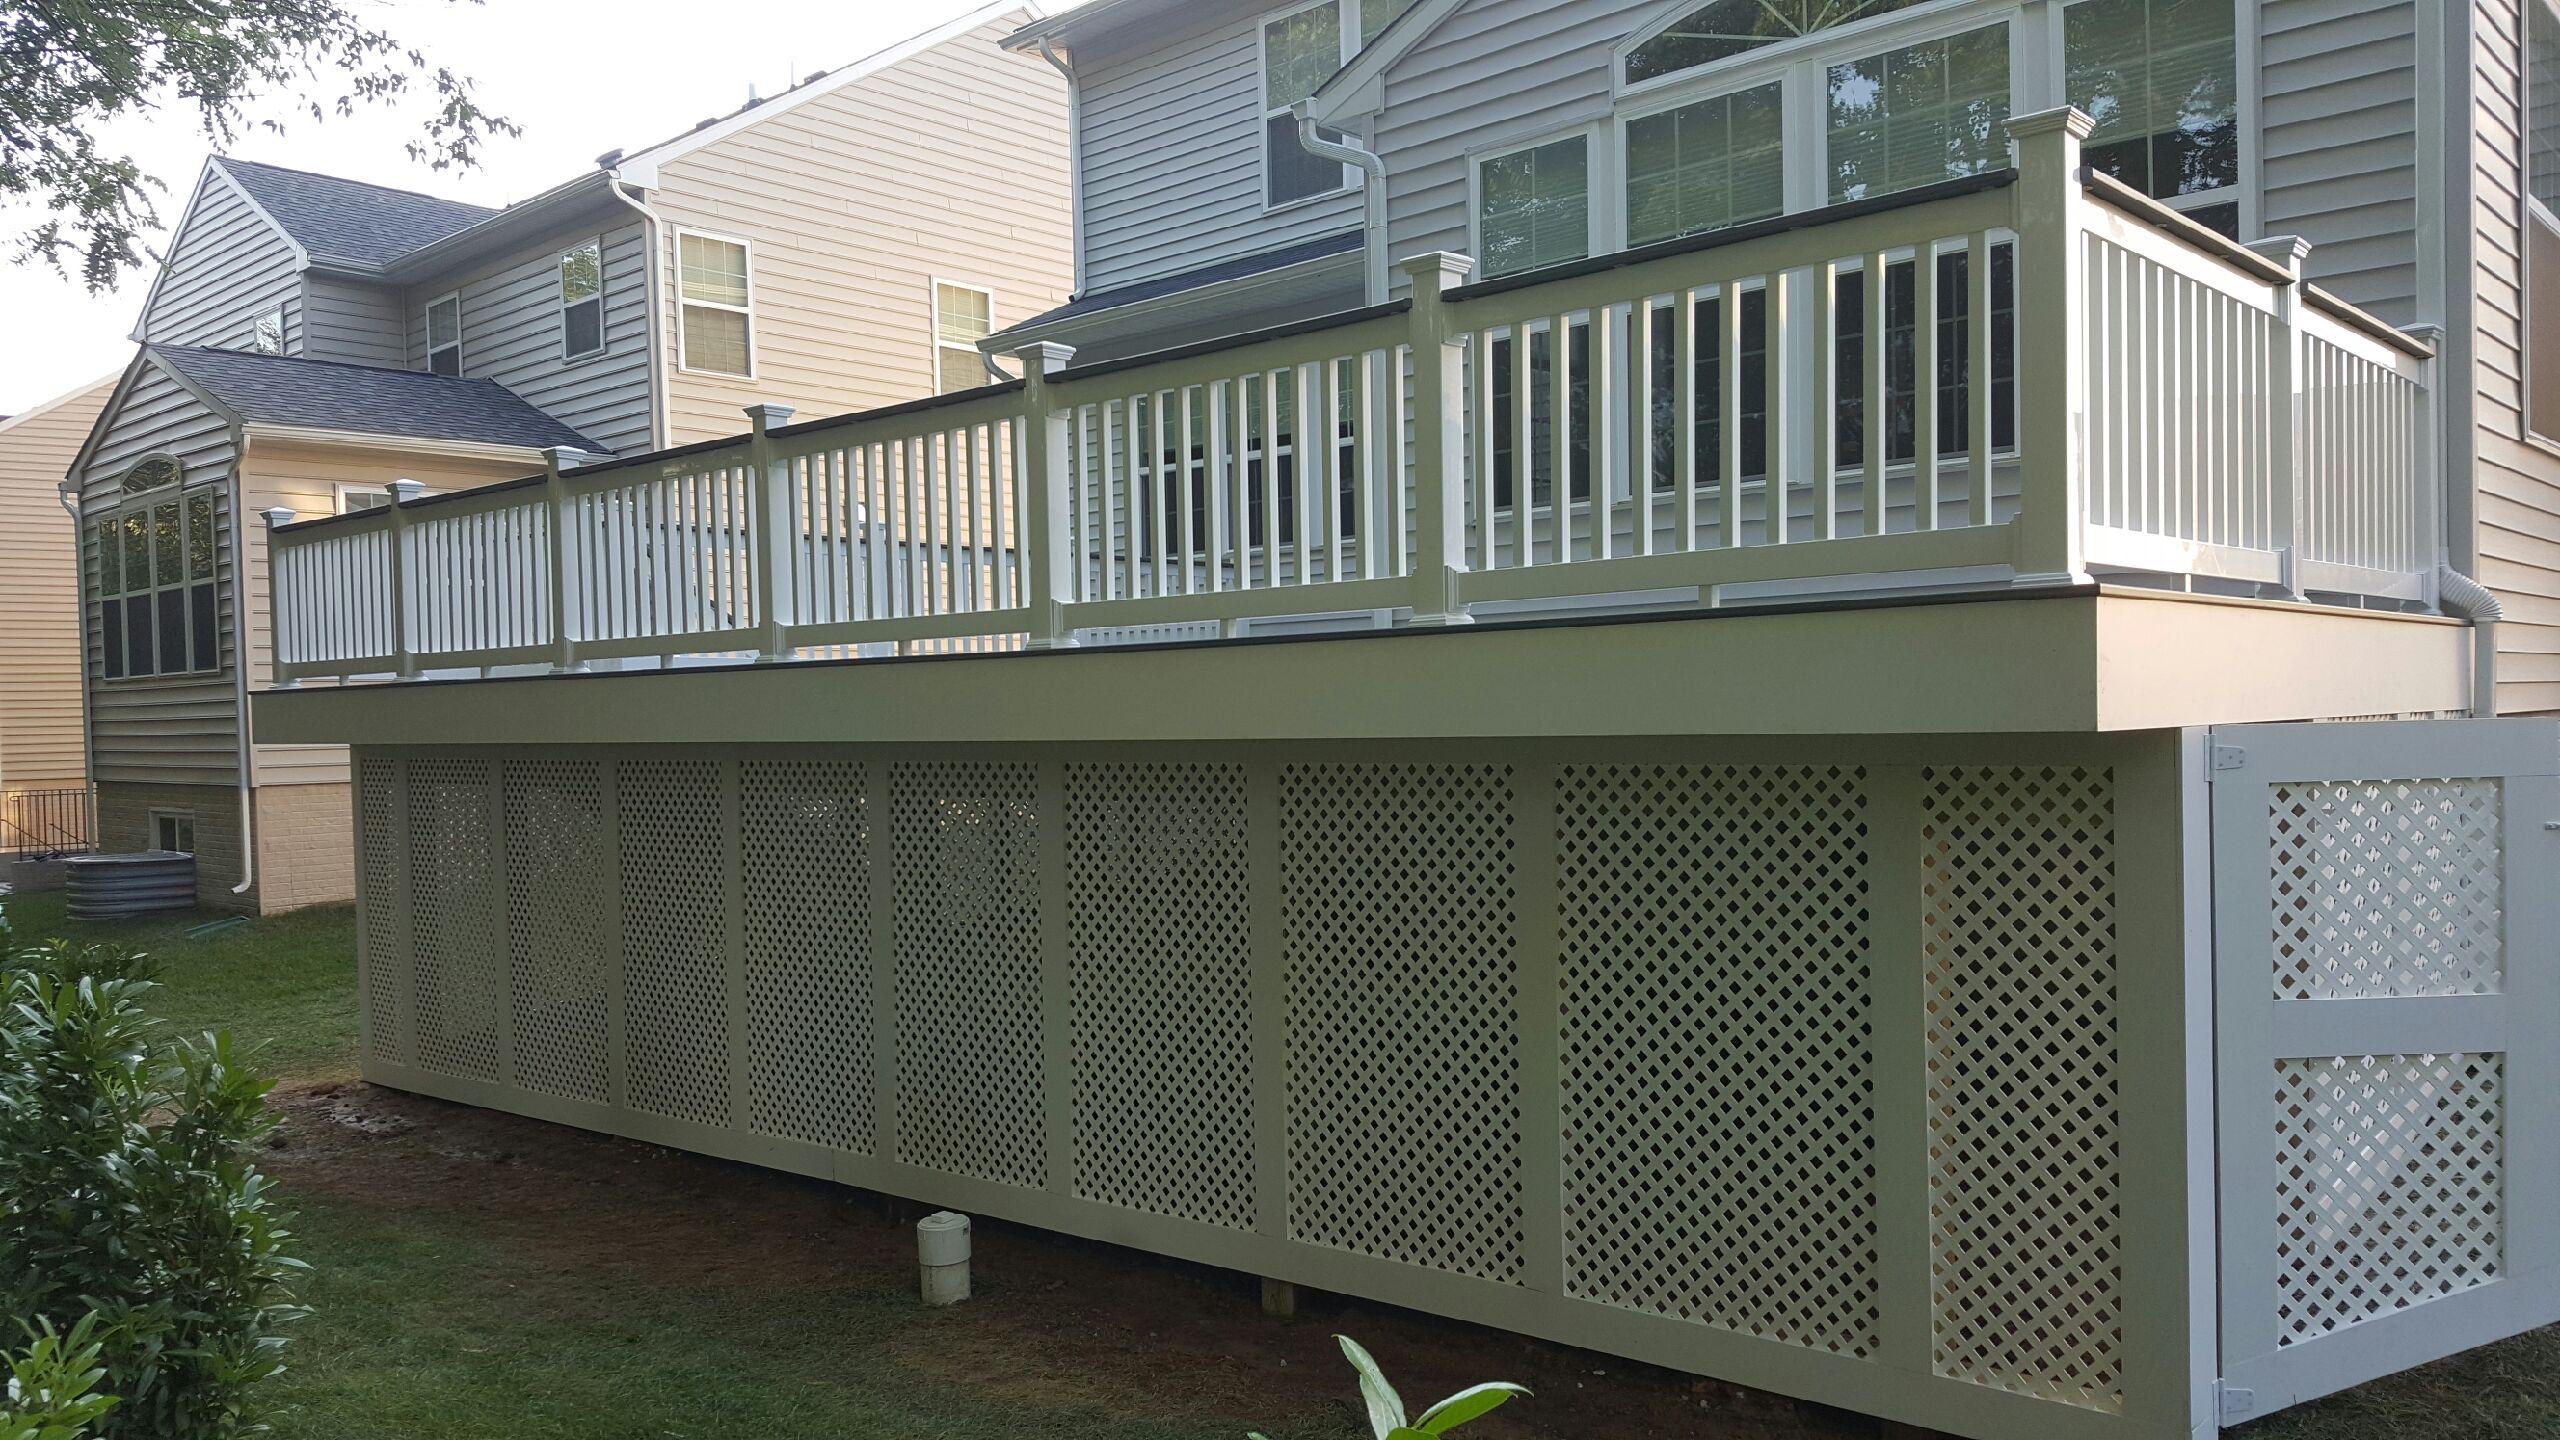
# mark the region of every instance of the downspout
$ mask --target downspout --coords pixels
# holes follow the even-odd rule
[[[1351,142],[1347,134],[1338,139],[1326,137],[1312,116],[1312,100],[1300,100],[1291,106],[1300,141],[1308,152],[1357,167],[1362,173],[1364,204],[1364,288],[1367,305],[1383,304],[1388,298],[1389,283],[1386,250],[1386,172],[1382,157]]]
[[[82,673],[80,692],[82,717],[84,782],[88,807],[87,826],[91,843],[98,846],[103,841],[96,801],[96,770],[87,624],[89,605],[84,554],[86,523],[81,511],[78,482],[68,476],[57,484],[57,498],[73,522],[72,558],[75,572],[75,593],[78,597],[78,639]]]
[[[607,190],[618,202],[640,215],[643,224],[644,280],[648,320],[645,329],[649,346],[649,377],[652,433],[650,447],[661,449],[669,447],[671,427],[667,374],[670,362],[662,342],[667,332],[661,302],[661,272],[664,263],[659,249],[662,220],[644,201],[633,198],[625,189],[620,170],[608,162],[604,167],[612,181]],[[618,153],[604,158],[618,162]]]
[[[1081,158],[1080,88],[1069,57],[1058,50],[1053,36],[1043,35],[1038,42],[1039,53],[1066,81],[1068,93],[1069,170],[1071,189],[1071,239],[1073,296],[1082,297],[1086,283],[1086,228],[1084,206],[1084,181]]]
[[[229,892],[236,897],[245,896],[256,883],[257,868],[254,827],[252,773],[254,750],[248,681],[251,659],[249,644],[248,567],[243,529],[245,500],[241,472],[249,456],[250,441],[243,426],[235,423],[232,428],[234,462],[231,468],[231,551],[233,564],[234,656],[239,819],[243,880]],[[274,645],[271,627],[268,645]]]
[[[2488,718],[2496,715],[2496,623],[2504,618],[2502,604],[2494,593],[2474,579],[2440,560],[2437,575],[2440,608],[2451,614],[2468,619],[2473,627],[2474,660],[2471,713],[2476,718]]]

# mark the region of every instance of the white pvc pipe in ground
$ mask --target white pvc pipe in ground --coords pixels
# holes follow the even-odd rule
[[[917,1224],[922,1301],[927,1306],[947,1306],[970,1298],[970,1219],[966,1216],[945,1210],[926,1217]]]

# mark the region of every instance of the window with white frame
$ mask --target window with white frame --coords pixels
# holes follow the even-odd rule
[[[156,811],[150,812],[154,848],[161,851],[191,854],[195,852],[195,816],[192,812]]]
[[[279,304],[257,315],[252,323],[251,348],[254,353],[281,356],[284,352],[284,338],[285,322],[283,305]]]
[[[1478,159],[1476,166],[1476,218],[1478,255],[1486,276],[1504,275],[1587,257],[1590,252],[1589,144],[1586,136],[1577,134]]]
[[[334,497],[336,514],[344,515],[388,507],[390,503],[390,492],[386,486],[341,483],[336,486]]]
[[[976,388],[990,382],[978,343],[993,333],[993,296],[989,290],[938,281],[934,282],[934,354],[936,394]]]
[[[155,454],[136,463],[121,482],[123,501],[92,524],[94,597],[98,605],[102,675],[109,680],[217,670],[221,663],[217,622],[216,487],[182,490],[182,469],[173,457]]]
[[[2010,112],[2009,30],[2000,23],[1848,60],[1827,67],[1824,140],[1828,164],[1828,200],[1845,202],[2006,167],[2009,151],[2005,128]]]
[[[679,253],[681,353],[684,369],[743,377],[753,376],[752,286],[749,251],[744,241],[680,231],[678,238]]]
[[[2524,0],[2526,107],[2524,233],[2527,303],[2524,342],[2525,397],[2524,422],[2526,433],[2560,445],[2560,12],[2551,0]]]
[[[576,359],[602,352],[605,347],[602,249],[600,239],[590,239],[561,252],[558,258],[559,297],[563,359]]]
[[[1347,34],[1340,0],[1326,1],[1267,19],[1262,26],[1262,60],[1264,95],[1264,158],[1266,205],[1275,207],[1341,190],[1351,183],[1349,171],[1340,161],[1310,153],[1302,143],[1290,106],[1309,97],[1347,61],[1357,46]]]
[[[428,372],[438,375],[459,376],[462,372],[462,309],[460,295],[450,294],[431,301],[425,311]]]
[[[2064,95],[2096,121],[2083,153],[2087,164],[2228,233],[2236,233],[2239,148],[2236,13],[2230,0],[2075,0],[2064,13]]]
[[[1771,82],[1632,117],[1625,130],[1627,244],[1641,245],[1780,214],[1786,201],[1783,156],[1784,105],[1781,86]]]

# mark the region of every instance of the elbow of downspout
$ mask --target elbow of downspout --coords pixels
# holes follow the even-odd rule
[[[1068,162],[1070,186],[1072,294],[1082,296],[1086,283],[1081,124],[1080,90],[1070,56],[1060,51],[1053,36],[1043,35],[1038,42],[1038,53],[1065,80],[1068,97]]]
[[[1364,289],[1368,305],[1385,303],[1388,284],[1385,254],[1385,164],[1376,152],[1351,142],[1347,135],[1327,136],[1315,120],[1310,100],[1300,100],[1291,107],[1301,145],[1309,152],[1353,166],[1361,172],[1364,203]]]
[[[2469,620],[2474,628],[2471,715],[2484,718],[2496,715],[2496,655],[2495,624],[2505,618],[2499,597],[2474,578],[2440,562],[2437,574],[2439,604],[2446,612]]]
[[[658,249],[662,220],[646,201],[633,197],[625,188],[629,184],[618,168],[606,167],[611,182],[607,188],[613,199],[636,214],[642,222],[642,249],[645,257],[644,298],[650,317],[651,372],[649,378],[651,444],[661,448],[672,445],[671,409],[662,361],[667,363],[663,340],[659,339],[661,257]]]

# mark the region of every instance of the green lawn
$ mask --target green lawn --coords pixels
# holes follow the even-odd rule
[[[2,901],[21,940],[63,933],[146,948],[164,961],[163,1013],[186,1030],[222,1027],[268,1046],[270,1064],[304,1093],[276,1167],[299,1213],[313,1317],[295,1330],[290,1370],[275,1392],[277,1440],[1024,1440],[1238,1440],[1245,1412],[1281,1440],[1332,1440],[1364,1433],[1331,1397],[1334,1363],[1320,1325],[1267,1329],[1242,1301],[1212,1296],[1204,1312],[1163,1317],[1183,1338],[1156,1360],[1153,1304],[1179,1309],[1185,1295],[1131,1256],[1070,1257],[1037,1282],[1026,1262],[1072,1242],[1016,1241],[1023,1286],[1107,1291],[1132,1270],[1120,1307],[1140,1306],[1133,1336],[1086,1335],[1092,1324],[1048,1300],[926,1313],[912,1299],[911,1252],[885,1227],[843,1229],[846,1247],[871,1246],[872,1261],[830,1274],[762,1271],[688,1253],[687,1232],[751,1253],[772,1212],[751,1192],[757,1172],[645,1170],[646,1149],[513,1122],[506,1142],[558,1148],[529,1180],[453,1109],[396,1142],[332,1146],[312,1102],[353,1073],[356,1025],[353,912],[345,906],[256,921],[196,940],[183,933],[215,916],[71,927],[57,895]],[[2245,1440],[2541,1440],[2560,1435],[2560,1329],[2545,1330],[2281,1414],[2237,1432]],[[1486,1333],[1373,1309],[1338,1319],[1472,1377],[1483,1355],[1573,1352],[1506,1350]],[[1595,1394],[1514,1407],[1485,1436],[1582,1436]],[[1700,1437],[1839,1434],[1804,1417],[1723,1427],[1691,1408],[1677,1434]],[[1676,1414],[1689,1388],[1681,1377],[1611,1364],[1613,1400],[1660,1388]],[[1586,1357],[1565,1360],[1565,1381],[1497,1361],[1494,1368],[1554,1393],[1577,1385]],[[679,1216],[676,1242],[625,1235],[659,1213]],[[1270,1364],[1297,1365],[1290,1389],[1251,1379]],[[805,1229],[813,1200],[805,1190],[778,1192]],[[1151,1387],[1155,1403],[1126,1407],[1094,1399]],[[801,1234],[795,1243],[827,1256],[838,1241]],[[974,1358],[956,1366],[918,1363],[948,1353]],[[1116,1365],[1115,1384],[1078,1384]]]

